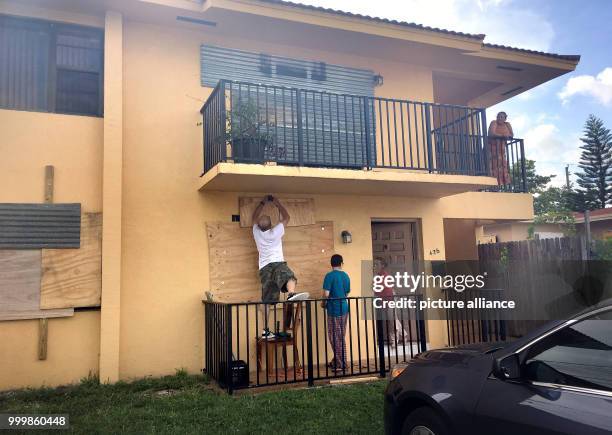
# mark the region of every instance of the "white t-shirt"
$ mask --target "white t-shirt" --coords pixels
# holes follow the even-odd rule
[[[255,241],[259,254],[259,269],[261,269],[271,262],[283,262],[284,260],[282,245],[282,238],[285,231],[283,223],[280,223],[266,231],[262,231],[257,224],[253,225],[253,233]]]

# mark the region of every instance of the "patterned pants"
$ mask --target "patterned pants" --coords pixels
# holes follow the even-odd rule
[[[346,367],[346,347],[345,338],[348,313],[340,316],[327,316],[327,328],[328,338],[332,346],[334,354],[334,358],[331,363],[337,368],[343,369],[342,368]]]
[[[511,183],[508,167],[508,162],[505,147],[505,141],[498,139],[491,139],[489,142],[489,147],[490,159],[489,163],[490,175],[497,178],[499,186],[504,186]]]

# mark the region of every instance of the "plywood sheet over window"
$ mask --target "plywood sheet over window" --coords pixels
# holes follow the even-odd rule
[[[311,225],[315,224],[314,201],[312,198],[281,198],[279,199],[290,215],[289,227],[296,226]],[[240,223],[240,227],[253,227],[252,216],[254,211],[262,199],[262,197],[239,197]],[[279,222],[279,212],[276,206],[272,203],[268,202],[264,207],[262,214],[269,215],[274,226]]]
[[[70,316],[74,313],[72,309],[40,310],[41,256],[41,250],[0,250],[0,320],[14,320]]]
[[[216,300],[227,302],[260,301],[261,297],[261,287],[258,275],[258,253],[254,242],[251,228],[244,228],[235,223],[207,223],[207,233],[209,252],[210,288]],[[287,228],[283,241],[285,259],[298,278],[298,291],[308,291],[314,297],[320,297],[323,277],[329,270],[329,260],[334,250],[333,222],[318,222],[314,224]]]
[[[41,309],[55,308],[78,307],[100,306],[101,294],[101,255],[102,213],[83,213],[81,220],[81,249],[46,249],[42,251]]]

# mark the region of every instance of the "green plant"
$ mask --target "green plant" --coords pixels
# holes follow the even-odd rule
[[[507,266],[509,261],[509,251],[507,246],[502,246],[500,250],[500,262],[503,266]]]
[[[189,376],[189,375],[186,368],[183,367],[175,369],[175,376],[180,378],[184,378]]]
[[[88,375],[80,379],[80,383],[82,386],[91,387],[97,386],[100,384],[99,377],[98,373],[93,372],[89,371]]]
[[[530,240],[534,238],[535,232],[535,224],[531,223],[533,224],[530,224],[527,230],[527,239]]]
[[[226,119],[225,140],[237,148],[245,150],[250,155],[254,154],[253,149],[256,154],[258,150],[268,150],[272,147],[274,140],[274,136],[270,133],[271,129],[275,127],[275,123],[261,119],[261,111],[253,101],[247,97],[241,101],[234,101],[227,113]]]
[[[579,166],[582,172],[576,173],[581,202],[580,210],[604,208],[612,201],[612,134],[609,129],[605,127],[603,121],[591,114],[584,125],[584,136],[580,139],[583,143],[580,148],[582,151]]]
[[[593,243],[593,248],[592,250],[594,259],[606,261],[612,261],[612,238],[608,238],[601,240],[595,240]]]
[[[576,234],[575,220],[572,212],[564,209],[556,211],[549,211],[540,215],[535,216],[532,226],[528,230],[528,238],[533,238],[533,235],[536,225],[541,224],[558,224],[566,237],[572,236]]]

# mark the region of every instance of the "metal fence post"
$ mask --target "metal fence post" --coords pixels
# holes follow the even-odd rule
[[[486,109],[480,109],[481,113],[481,121],[482,135],[481,133],[482,141],[483,157],[484,175],[491,175],[489,166],[488,145],[488,135],[486,115]]]
[[[212,332],[210,326],[211,322],[210,317],[211,317],[209,305],[208,303],[204,303],[204,311],[205,343],[204,342],[205,350],[205,355],[204,368],[203,372],[210,375],[211,359],[212,350],[210,337]]]
[[[420,347],[420,351],[423,352],[427,350],[427,345],[425,329],[425,321],[422,314],[420,309],[418,308],[420,305],[420,298],[417,294],[417,308],[415,314],[417,321],[417,329]]]
[[[311,305],[312,301],[306,301],[306,332],[307,344],[307,372],[308,386],[314,386],[313,354],[312,335],[312,320]]]
[[[379,369],[379,375],[382,379],[386,376],[385,353],[384,345],[383,322],[384,322],[382,318],[383,314],[382,310],[377,310],[373,308],[373,313],[376,317],[377,342],[378,347]]]
[[[226,307],[226,335],[227,333],[226,341],[226,345],[227,347],[226,352],[226,376],[227,390],[229,394],[232,394],[233,390],[232,358],[232,305],[228,304]]]
[[[372,168],[371,156],[370,125],[370,119],[369,110],[368,97],[363,97],[364,107],[365,129],[365,135],[366,157],[366,166],[368,170]]]
[[[303,130],[302,109],[301,90],[296,88],[296,115],[297,119],[298,151],[298,162],[299,166],[304,166],[303,143]]]
[[[204,105],[200,111],[202,118],[202,142],[203,146],[202,153],[202,171],[199,177],[202,177],[207,171],[207,166],[206,168],[207,162],[207,145],[206,118],[205,114],[207,105]]]
[[[432,173],[434,171],[433,162],[433,155],[431,135],[431,124],[430,103],[424,103],[423,106],[425,110],[425,121],[427,154],[428,154],[427,158],[428,166],[428,172]]]
[[[226,100],[225,89],[226,91],[226,84],[225,80],[221,80],[219,84],[220,86],[219,92],[219,96],[221,100],[220,117],[220,134],[221,138],[220,143],[222,148],[221,150],[221,160],[226,162],[227,158],[227,149],[226,140],[227,123]]]
[[[521,176],[522,192],[527,192],[526,168],[526,162],[524,152],[524,140],[520,138],[520,147],[521,169]]]

